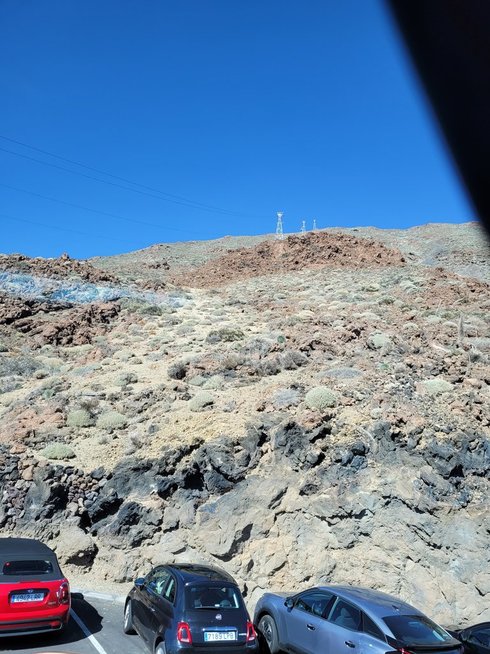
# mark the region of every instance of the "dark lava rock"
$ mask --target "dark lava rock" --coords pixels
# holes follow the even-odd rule
[[[295,422],[291,422],[280,426],[276,429],[271,442],[273,450],[287,458],[291,466],[295,469],[309,469],[315,467],[321,463],[325,457],[324,450],[327,445],[327,439],[330,434],[330,430],[326,424],[309,431],[304,429]]]
[[[66,508],[68,497],[68,490],[65,485],[51,481],[55,471],[50,467],[37,467],[34,472],[33,481],[25,497],[24,510],[25,512],[21,522],[27,524],[34,521],[51,518],[56,512]]]
[[[139,545],[145,540],[152,538],[158,526],[162,521],[162,514],[152,509],[146,508],[136,502],[127,502],[121,506],[114,520],[99,530],[98,534],[101,539],[109,542],[112,546],[120,548],[135,547]]]

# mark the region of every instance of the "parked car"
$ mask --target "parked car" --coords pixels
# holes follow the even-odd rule
[[[352,652],[362,654],[462,654],[463,650],[461,643],[415,608],[389,595],[376,591],[355,587],[330,585],[310,589],[292,596],[282,593],[278,594],[266,593],[257,603],[254,619],[260,639],[271,654],[277,654],[281,651],[297,654],[340,654]]]
[[[70,594],[69,583],[62,572],[55,554],[48,546],[34,539],[16,538],[0,538],[0,636],[7,636],[58,631],[68,623],[70,608]]]
[[[138,633],[153,654],[188,654],[218,651],[222,654],[254,654],[258,652],[258,643],[255,631],[237,584],[229,574],[217,567],[187,564],[170,564],[154,567],[146,577],[137,579],[126,600],[124,614],[124,633]]]
[[[454,634],[464,645],[464,650],[465,654],[490,654],[490,622],[484,622],[455,632]]]

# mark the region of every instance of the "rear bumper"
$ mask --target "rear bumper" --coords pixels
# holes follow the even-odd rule
[[[178,647],[174,649],[167,647],[167,654],[259,654],[259,648],[258,643],[251,645],[238,645],[233,646],[225,645],[225,646],[213,644],[212,646],[200,646]]]
[[[6,619],[4,615],[0,619],[0,637],[8,637],[22,635],[60,631],[68,621],[69,617],[69,609],[54,615],[50,615],[34,618],[25,618],[21,620],[17,619]]]

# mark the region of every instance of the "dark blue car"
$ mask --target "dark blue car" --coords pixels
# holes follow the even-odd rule
[[[465,648],[464,650],[465,654],[490,654],[490,622],[484,622],[464,629],[456,632],[454,635],[463,643]]]
[[[256,635],[239,589],[234,579],[226,572],[216,567],[187,564],[169,564],[155,567],[146,577],[137,579],[126,600],[124,616],[124,632],[129,633],[137,632],[153,654],[216,654],[256,654],[258,650]]]

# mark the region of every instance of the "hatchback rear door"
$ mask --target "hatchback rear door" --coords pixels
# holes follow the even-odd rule
[[[238,588],[232,584],[208,582],[207,583],[191,584],[185,588],[185,621],[189,626],[194,646],[209,646],[211,651],[213,647],[225,644],[234,645],[245,645],[247,637],[247,627],[248,615]]]
[[[17,621],[28,619],[36,620],[36,615],[43,617],[50,608],[59,607],[62,590],[61,586],[64,579],[55,556],[50,557],[44,555],[43,559],[11,557],[7,557],[0,561],[0,622]],[[67,593],[69,587],[65,584]]]

